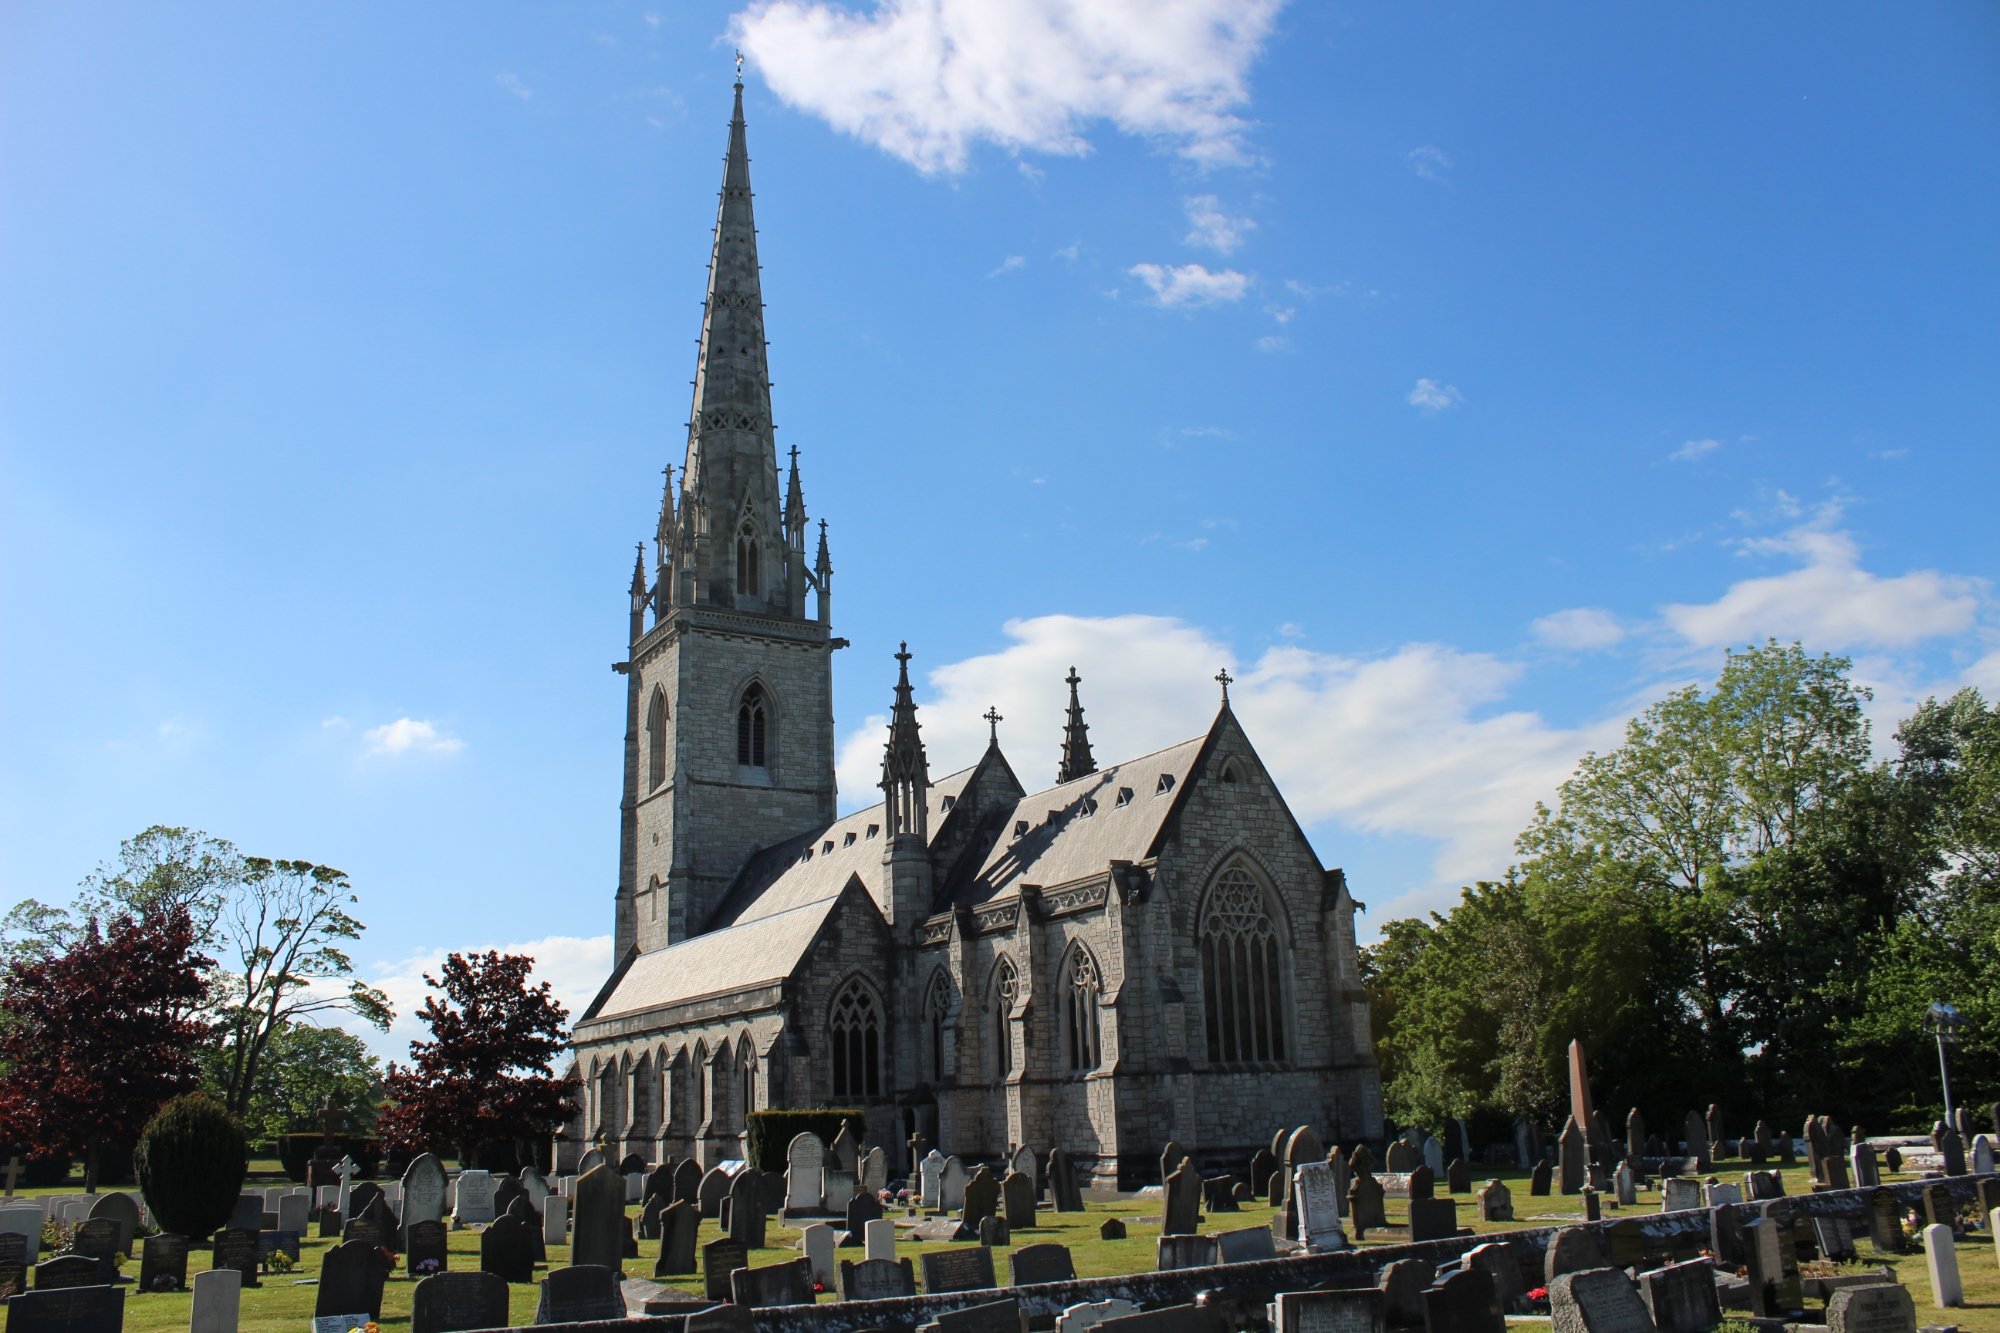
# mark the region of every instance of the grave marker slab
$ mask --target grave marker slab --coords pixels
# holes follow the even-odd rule
[[[70,1254],[61,1254],[35,1265],[33,1277],[33,1290],[58,1290],[101,1285],[98,1261],[93,1257]]]
[[[575,1181],[573,1202],[572,1267],[604,1267],[621,1274],[626,1235],[625,1190],[623,1178],[602,1165]]]
[[[871,1258],[858,1263],[844,1260],[838,1263],[837,1285],[840,1299],[844,1301],[889,1299],[915,1296],[916,1290],[913,1263],[908,1259],[896,1260]]]
[[[964,1249],[927,1253],[921,1256],[925,1291],[931,1293],[952,1292],[988,1289],[997,1286],[991,1248],[982,1246]]]
[[[1964,1291],[1958,1267],[1951,1228],[1942,1224],[1932,1224],[1923,1229],[1927,1268],[1931,1284],[1933,1304],[1940,1308],[1956,1308],[1964,1305]]]
[[[1251,1227],[1220,1233],[1214,1237],[1217,1244],[1219,1264],[1231,1264],[1258,1261],[1277,1257],[1275,1239],[1268,1227]]]
[[[6,1333],[121,1333],[125,1294],[121,1288],[108,1285],[95,1285],[66,1289],[28,1292],[10,1297],[6,1305]]]
[[[1067,1246],[1053,1243],[1040,1243],[1019,1247],[1010,1255],[1010,1285],[1017,1286],[1076,1280],[1076,1273],[1072,1254]]]
[[[1654,1325],[1634,1283],[1620,1269],[1598,1268],[1566,1273],[1554,1280],[1549,1287],[1552,1333],[1653,1333]]]
[[[1490,1274],[1475,1268],[1467,1268],[1451,1274],[1423,1293],[1424,1325],[1428,1333],[1505,1333],[1506,1320],[1498,1299],[1496,1286]]]
[[[1010,1228],[1025,1228],[1034,1226],[1036,1209],[1036,1191],[1031,1160],[1029,1171],[1023,1172],[1017,1168],[1009,1171],[1001,1182],[1001,1204],[1002,1212]]]
[[[480,1238],[480,1271],[493,1275],[510,1284],[525,1284],[534,1282],[534,1232],[530,1223],[517,1216],[504,1215],[487,1226]]]
[[[189,1333],[236,1333],[239,1319],[241,1276],[236,1270],[224,1268],[198,1273],[193,1278]]]
[[[498,1216],[495,1200],[495,1182],[490,1172],[478,1170],[461,1171],[457,1179],[453,1215],[454,1225],[460,1227],[490,1223]]]
[[[211,1262],[211,1268],[232,1268],[240,1274],[242,1286],[246,1288],[258,1288],[259,1254],[258,1233],[247,1229],[231,1227],[217,1234],[214,1244]]]
[[[1057,1318],[1056,1333],[1085,1333],[1108,1320],[1139,1312],[1139,1307],[1131,1302],[1117,1299],[1109,1299],[1103,1301],[1079,1303],[1065,1308]]]
[[[730,1276],[732,1303],[748,1309],[814,1304],[814,1280],[809,1260],[802,1259],[756,1268],[743,1267],[736,1270]]]
[[[893,1221],[886,1219],[875,1219],[865,1225],[863,1238],[865,1260],[892,1260],[896,1258],[896,1229]]]
[[[143,1238],[138,1288],[142,1292],[181,1291],[187,1288],[189,1243],[186,1238],[163,1233]]]
[[[939,1315],[932,1322],[919,1326],[919,1333],[1025,1333],[1026,1324],[1015,1298],[1010,1298],[974,1306]]]
[[[627,1310],[617,1270],[600,1265],[573,1265],[551,1270],[540,1286],[535,1323],[541,1325],[624,1319]],[[622,1208],[624,1188],[622,1177],[601,1166],[597,1170],[608,1176],[618,1189]]]
[[[1279,1293],[1269,1307],[1272,1333],[1384,1333],[1386,1312],[1384,1292],[1378,1287],[1343,1290]]]
[[[410,1333],[454,1333],[505,1327],[509,1322],[509,1297],[506,1283],[489,1272],[442,1273],[420,1279],[413,1290]]]
[[[1907,1289],[1897,1282],[1840,1287],[1831,1293],[1827,1303],[1826,1322],[1830,1333],[1916,1333],[1918,1323],[1914,1301]]]
[[[315,1316],[344,1315],[366,1310],[370,1320],[380,1320],[383,1289],[389,1266],[377,1249],[362,1242],[346,1241],[329,1249],[322,1260],[319,1284],[315,1294]]]
[[[542,1202],[542,1233],[544,1246],[565,1244],[568,1239],[568,1226],[571,1201],[568,1197],[551,1193]]]
[[[405,1231],[405,1254],[406,1272],[411,1279],[418,1280],[449,1271],[448,1229],[440,1219],[428,1219],[411,1224]]]
[[[730,1275],[747,1264],[748,1251],[741,1243],[725,1238],[721,1238],[701,1245],[701,1256],[705,1295],[712,1301],[723,1301],[731,1299]]]
[[[836,1285],[835,1253],[837,1246],[837,1233],[833,1227],[823,1222],[806,1227],[801,1233],[798,1244],[809,1266],[812,1280],[821,1290],[832,1291]]]
[[[1706,1333],[1721,1320],[1713,1260],[1699,1259],[1670,1265],[1641,1273],[1638,1279],[1641,1298],[1660,1333]]]
[[[697,1208],[688,1202],[677,1200],[668,1205],[661,1213],[661,1245],[655,1268],[655,1278],[689,1275],[697,1272],[698,1235],[700,1218]]]
[[[786,1215],[817,1212],[822,1208],[824,1186],[825,1146],[817,1135],[807,1132],[794,1136],[786,1150],[786,1189],[784,1211]]]
[[[1163,1272],[1214,1266],[1220,1262],[1219,1247],[1213,1237],[1201,1235],[1163,1234],[1158,1238],[1156,1269]]]

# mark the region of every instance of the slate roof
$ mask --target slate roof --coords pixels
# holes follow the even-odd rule
[[[706,933],[667,948],[636,956],[604,1001],[589,1014],[590,1022],[784,980],[793,972],[838,900],[837,895],[768,915],[748,923]]]
[[[1052,886],[1102,873],[1113,859],[1140,861],[1152,854],[1156,840],[1209,739],[1204,735],[1022,798],[1002,826],[1000,836],[978,867],[946,890],[946,903],[973,904],[1015,895],[1023,883]],[[1159,791],[1162,774],[1172,779],[1166,791]],[[1129,789],[1131,797],[1120,806],[1120,792]]]

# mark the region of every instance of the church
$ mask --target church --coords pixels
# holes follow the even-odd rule
[[[612,974],[573,1027],[583,1110],[557,1143],[565,1169],[587,1148],[713,1163],[742,1156],[746,1114],[771,1107],[853,1107],[899,1166],[913,1132],[966,1159],[1062,1145],[1102,1187],[1156,1183],[1160,1148],[1172,1138],[1199,1159],[1244,1158],[1279,1126],[1313,1124],[1328,1141],[1381,1138],[1381,1096],[1354,936],[1354,903],[1342,872],[1324,868],[1229,706],[1225,671],[1216,713],[1172,747],[1107,765],[1095,761],[1073,668],[1061,749],[1019,773],[999,747],[997,721],[977,762],[950,775],[930,772],[910,682],[908,644],[898,653],[878,801],[844,816],[837,813],[832,685],[832,566],[824,519],[812,553],[796,449],[781,484],[774,433],[741,81],[735,91],[678,496],[670,467],[650,560],[643,545],[632,576],[619,863]]]

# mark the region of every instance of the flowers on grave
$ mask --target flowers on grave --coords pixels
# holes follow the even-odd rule
[[[823,1294],[828,1290],[822,1281],[815,1280],[812,1285],[812,1289],[815,1295]]]
[[[292,1272],[296,1265],[290,1255],[282,1250],[272,1250],[265,1258],[265,1270],[274,1274],[282,1274]]]
[[[1549,1299],[1549,1293],[1546,1285],[1530,1289],[1525,1293],[1526,1299],[1535,1310],[1539,1311],[1547,1309]]]
[[[415,1262],[415,1271],[424,1275],[430,1275],[443,1271],[444,1265],[443,1260],[435,1257],[427,1257]]]
[[[181,1283],[171,1274],[162,1273],[155,1276],[150,1288],[153,1292],[171,1292],[181,1290]]]

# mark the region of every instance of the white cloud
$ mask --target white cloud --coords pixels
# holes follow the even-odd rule
[[[1552,726],[1534,712],[1499,709],[1523,668],[1497,657],[1433,644],[1412,644],[1376,658],[1319,653],[1291,643],[1274,646],[1248,666],[1209,631],[1172,618],[1136,615],[1094,618],[1055,615],[1007,623],[1005,648],[926,671],[921,719],[936,776],[972,763],[986,743],[982,714],[992,705],[1003,715],[1002,742],[1023,781],[1032,788],[1052,781],[1057,754],[1044,739],[1060,735],[1065,671],[1073,663],[1080,673],[1094,750],[1102,763],[1136,756],[1204,732],[1218,707],[1217,667],[1237,674],[1232,704],[1302,822],[1334,821],[1369,833],[1414,835],[1436,841],[1433,889],[1500,872],[1512,859],[1512,839],[1585,751],[1617,742],[1623,715],[1575,729]],[[886,716],[874,716],[844,739],[838,772],[842,791],[866,792],[878,784]],[[1356,886],[1377,904],[1410,885]],[[894,672],[881,669],[882,698],[888,698]]]
[[[1407,396],[1406,401],[1410,404],[1426,411],[1434,413],[1456,405],[1461,401],[1462,396],[1455,386],[1447,385],[1430,378],[1420,378]]]
[[[1567,609],[1538,618],[1530,624],[1533,634],[1543,642],[1557,648],[1580,651],[1596,651],[1613,647],[1626,637],[1627,631],[1613,614],[1600,608],[1583,607]]]
[[[1453,164],[1451,158],[1441,149],[1434,145],[1424,145],[1410,151],[1406,156],[1406,162],[1414,173],[1424,179],[1440,183],[1446,180],[1448,171]]]
[[[1250,280],[1247,275],[1230,269],[1212,272],[1199,263],[1170,267],[1141,262],[1131,267],[1127,272],[1145,282],[1157,304],[1166,308],[1193,308],[1233,302],[1241,299],[1247,292]]]
[[[450,754],[463,749],[464,742],[445,733],[432,722],[404,717],[369,729],[363,734],[367,754],[391,756],[414,753]]]
[[[987,273],[988,278],[996,277],[1019,270],[1025,266],[1027,262],[1024,256],[1018,255],[1009,255],[996,267]]]
[[[1685,442],[1669,456],[1670,461],[1685,462],[1695,461],[1720,448],[1722,443],[1718,438],[1703,438]]]
[[[1777,536],[1740,542],[1743,554],[1791,557],[1801,564],[1785,573],[1739,580],[1714,602],[1665,605],[1660,612],[1671,631],[1696,647],[1738,646],[1771,637],[1799,640],[1812,650],[1913,645],[1921,640],[1960,633],[1973,627],[1986,594],[1986,580],[1924,569],[1887,578],[1861,569],[1859,547],[1852,535],[1829,526],[1839,507],[1830,504],[1813,520]]]
[[[962,171],[974,143],[987,142],[1011,151],[1085,155],[1089,124],[1105,120],[1122,132],[1170,142],[1185,156],[1206,164],[1242,160],[1244,123],[1236,113],[1249,99],[1247,73],[1270,32],[1283,0],[1036,0],[1032,3],[994,3],[990,0],[884,0],[862,13],[824,0],[758,0],[733,19],[730,32],[783,100],[930,173]]]
[[[1076,261],[1080,255],[1081,241],[1074,241],[1069,245],[1054,251],[1053,255],[1072,262]]]
[[[527,100],[533,97],[533,91],[526,86],[514,71],[503,71],[496,75],[496,82],[504,89],[519,99]]]
[[[1189,245],[1210,248],[1224,255],[1230,254],[1240,247],[1245,233],[1255,228],[1254,219],[1230,215],[1222,208],[1217,196],[1211,194],[1186,198],[1184,202],[1191,228],[1183,242]]]
[[[1278,335],[1266,335],[1258,338],[1255,344],[1258,351],[1268,354],[1274,354],[1287,350],[1290,344],[1286,337]]]
[[[494,950],[504,954],[524,954],[536,959],[529,984],[550,983],[554,997],[569,1010],[572,1023],[611,974],[613,939],[609,934],[591,937],[553,935],[526,942],[459,944],[454,951],[466,952]],[[442,948],[413,953],[399,961],[379,962],[365,969],[367,982],[387,993],[397,1018],[386,1033],[350,1022],[343,1024],[369,1043],[371,1049],[384,1058],[407,1062],[409,1042],[430,1037],[418,1014],[426,998],[435,993],[424,982],[424,973],[440,974],[448,951]]]

